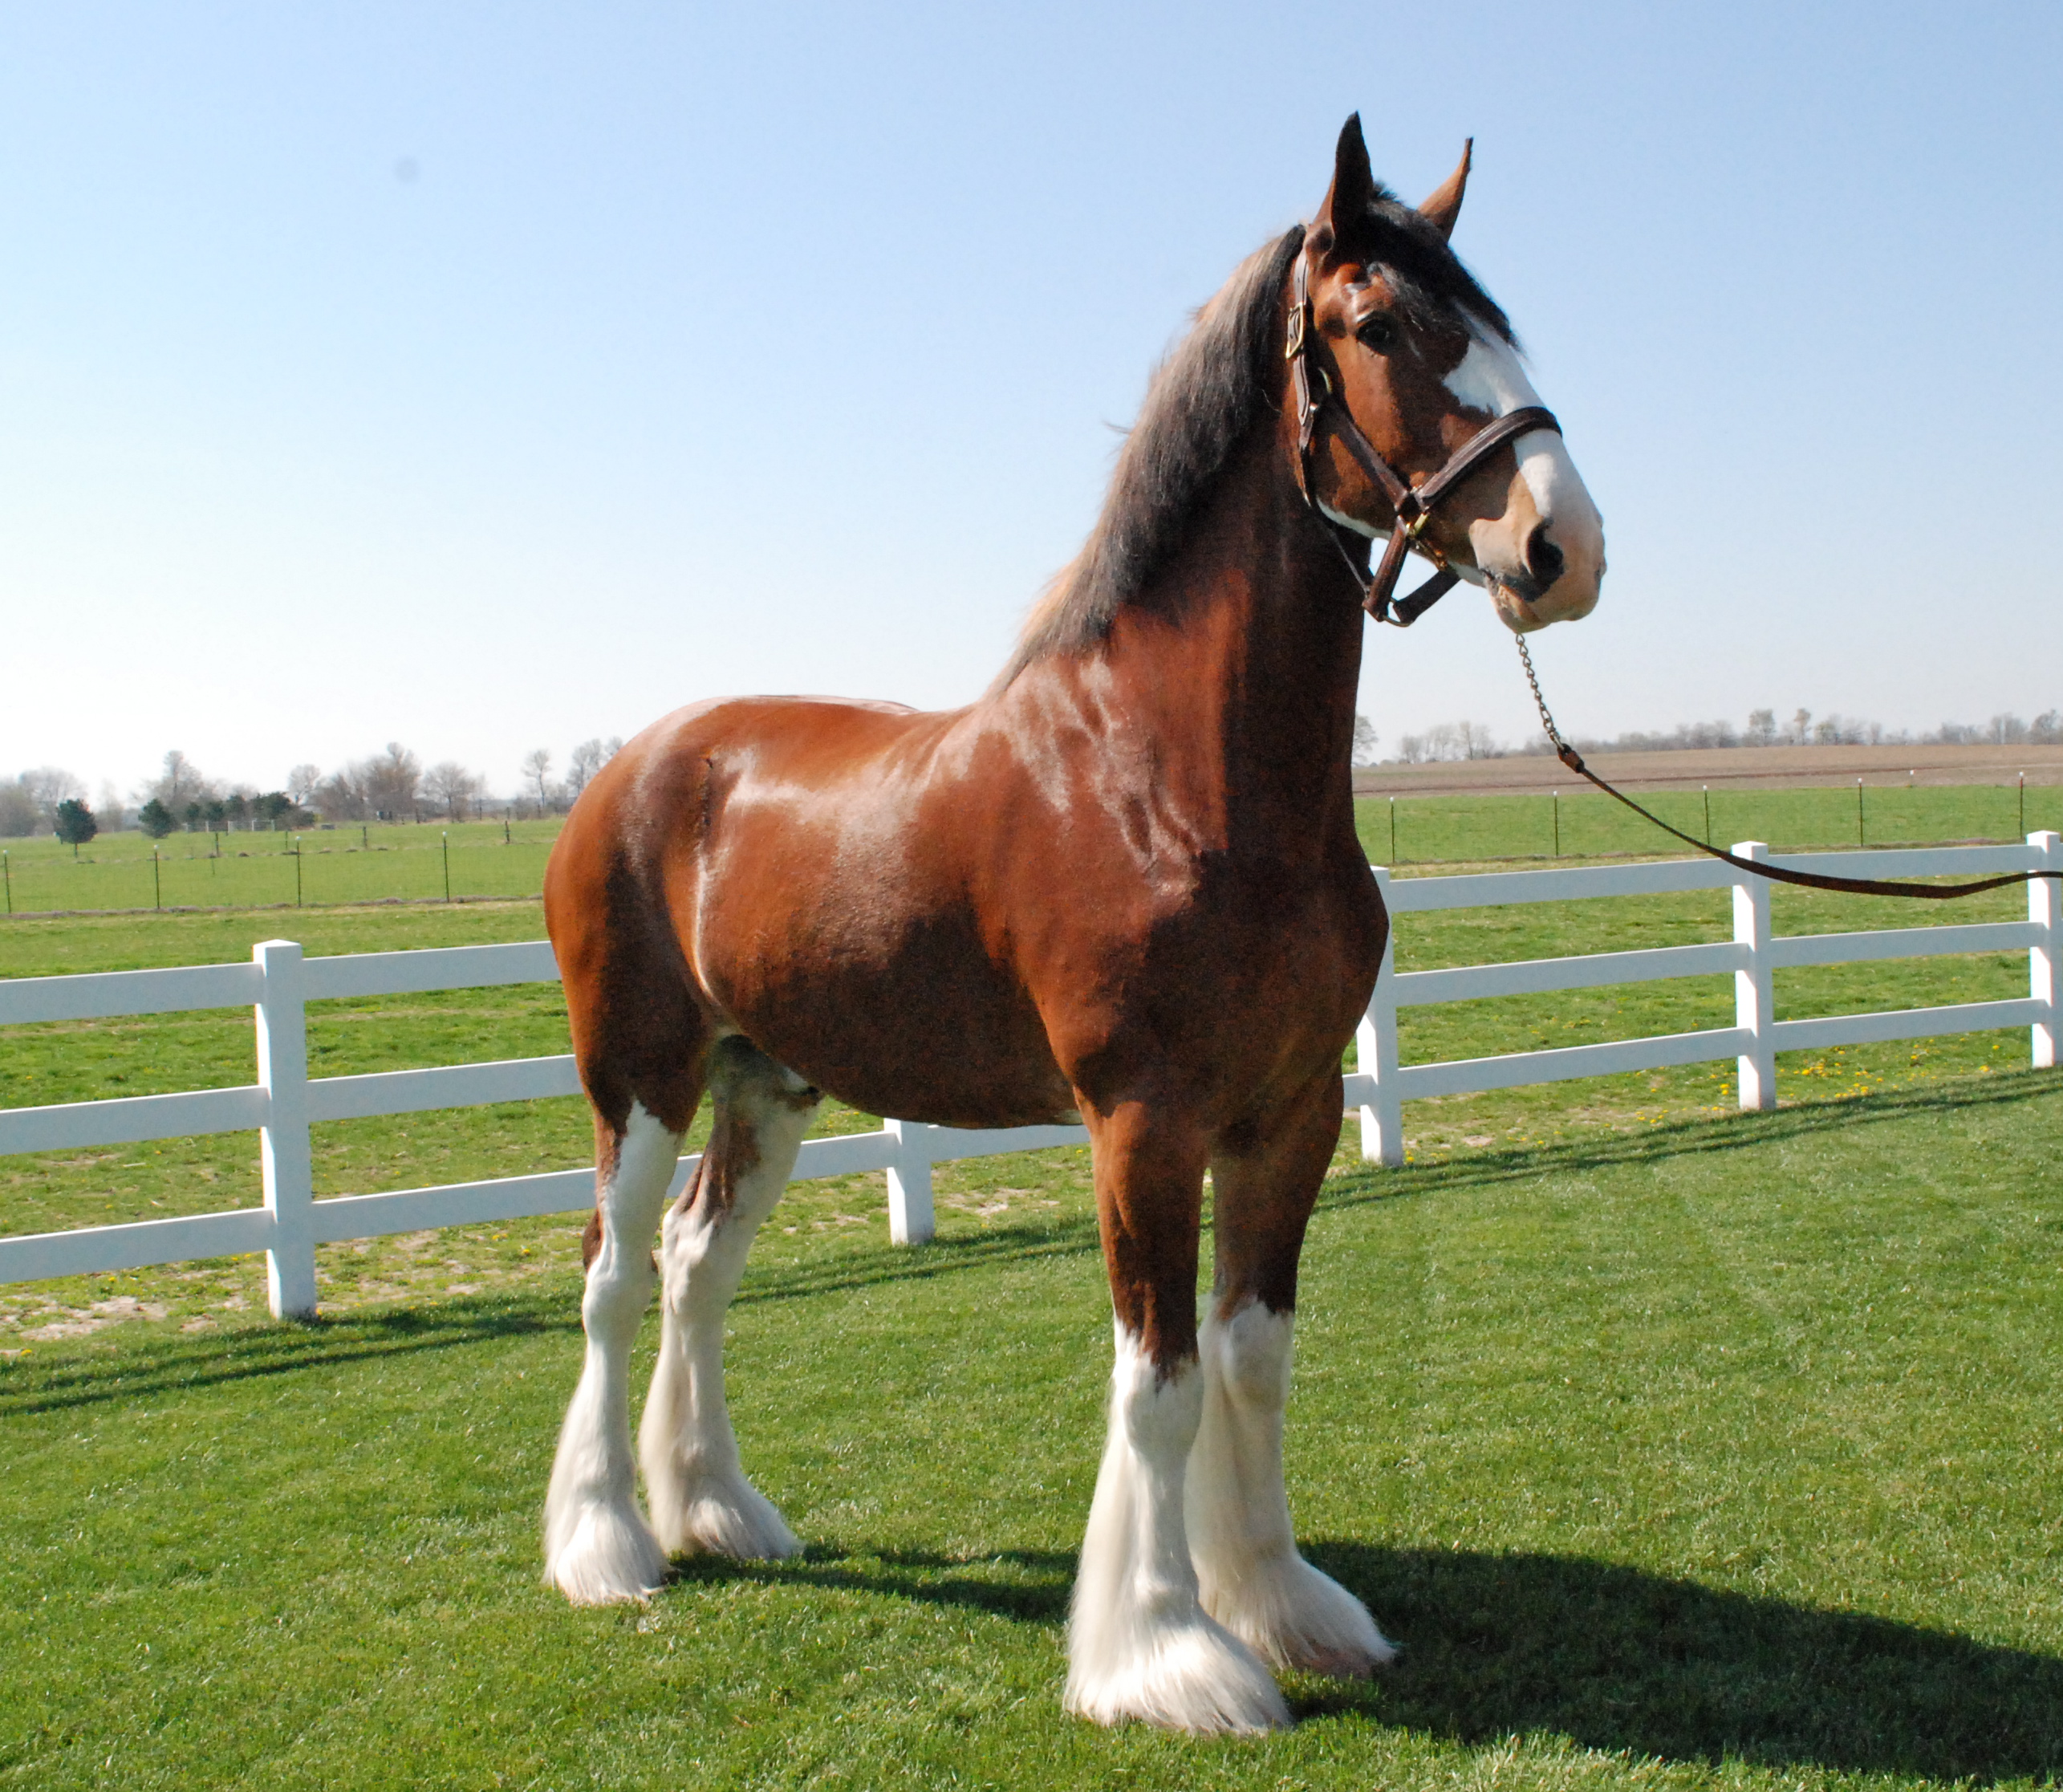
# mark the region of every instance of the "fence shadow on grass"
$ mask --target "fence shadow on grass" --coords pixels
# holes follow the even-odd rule
[[[807,1298],[902,1282],[924,1282],[1004,1262],[1021,1263],[1046,1258],[1095,1254],[1100,1249],[1096,1219],[1086,1214],[1070,1218],[1044,1219],[988,1227],[978,1233],[943,1234],[918,1248],[890,1245],[870,1246],[791,1264],[749,1267],[735,1305]]]
[[[1562,1735],[1584,1746],[1713,1766],[1730,1757],[1770,1769],[1814,1767],[1983,1782],[2050,1778],[2063,1770],[2063,1660],[1891,1620],[1756,1598],[1585,1558],[1389,1549],[1346,1541],[1312,1545],[1310,1558],[1364,1599],[1402,1650],[1399,1661],[1366,1688],[1302,1680],[1295,1706],[1304,1717],[1349,1710],[1474,1745],[1533,1731]]]
[[[119,1400],[128,1400],[423,1351],[447,1350],[536,1334],[579,1331],[579,1296],[526,1290],[518,1294],[449,1298],[433,1303],[351,1313],[309,1323],[254,1323],[235,1330],[181,1335],[153,1333],[95,1349],[89,1343],[79,1355],[17,1359],[0,1373],[0,1417],[51,1412]]]
[[[1610,1134],[1590,1134],[1553,1143],[1459,1152],[1447,1159],[1409,1164],[1400,1169],[1358,1168],[1329,1177],[1321,1197],[1321,1209],[1435,1194],[1453,1189],[1753,1148],[1890,1122],[1988,1109],[2063,1095],[2063,1076],[2051,1070],[2029,1070],[1868,1095],[1813,1101],[1765,1112],[1741,1112],[1670,1120]]]
[[[531,1289],[346,1314],[305,1326],[254,1324],[236,1331],[173,1338],[157,1333],[144,1342],[43,1362],[16,1362],[0,1372],[0,1415],[47,1412],[410,1351],[445,1349],[527,1333],[578,1330],[579,1294],[571,1290]],[[2063,1077],[2036,1070],[1749,1113],[1675,1121],[1630,1132],[1505,1150],[1489,1149],[1398,1170],[1356,1169],[1327,1180],[1320,1209],[1353,1207],[1484,1185],[1749,1148],[1891,1121],[1992,1108],[2063,1094]],[[1096,1254],[1099,1246],[1096,1220],[1086,1213],[948,1233],[917,1250],[880,1245],[749,1269],[737,1304],[800,1299],[940,1278],[1005,1263]]]

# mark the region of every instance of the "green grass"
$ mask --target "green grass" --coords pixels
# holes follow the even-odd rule
[[[7,841],[7,914],[438,901],[445,896],[444,834],[449,835],[449,892],[454,901],[538,896],[550,846],[561,823],[554,819],[504,827],[502,823],[314,827],[296,835],[176,833],[156,846],[133,831],[99,836],[77,854],[49,836]],[[1403,865],[1551,857],[1556,853],[1555,801],[1546,796],[1456,796],[1357,800],[1357,826],[1372,862]],[[2020,796],[2012,786],[1869,789],[1866,796],[1865,835],[1870,845],[2022,838]],[[1858,840],[1854,789],[1716,791],[1710,804],[1712,843],[1760,837],[1783,850],[1853,848]],[[1559,852],[1565,858],[1674,853],[1674,843],[1607,798],[1588,790],[1561,796]],[[1640,797],[1657,814],[1696,836],[1708,831],[1700,793],[1671,791]],[[2063,787],[2037,786],[2025,793],[2025,828],[2063,827]]]
[[[11,1693],[0,1714],[0,1786],[939,1786],[1334,1787],[1799,1786],[2042,1783],[2063,1771],[2063,1083],[2024,1071],[1763,1115],[1701,1119],[1333,1179],[1310,1235],[1289,1456],[1292,1503],[1308,1553],[1364,1597],[1406,1652],[1370,1686],[1292,1680],[1293,1733],[1215,1745],[1072,1723],[1058,1712],[1065,1603],[1100,1438],[1108,1310],[1086,1189],[1063,1161],[1038,1212],[948,1210],[936,1247],[892,1251],[873,1215],[847,1232],[771,1225],[733,1315],[732,1395],[749,1468],[810,1545],[790,1565],[692,1564],[647,1608],[576,1612],[538,1586],[537,1514],[554,1436],[579,1363],[576,1277],[568,1264],[525,1286],[291,1327],[127,1326],[0,1363],[0,1649]]]
[[[48,836],[6,842],[10,914],[229,907],[310,907],[378,901],[438,901],[446,895],[445,835],[449,835],[449,893],[454,900],[536,896],[560,822],[557,819],[517,824],[506,831],[502,823],[318,827],[297,833],[177,833],[155,844],[135,831],[104,835],[74,851]]]
[[[18,976],[247,959],[254,941],[289,932],[315,954],[538,938],[544,929],[534,901],[407,908],[25,919],[0,932],[0,975]],[[20,1233],[251,1206],[262,1199],[254,1138],[234,1134],[0,1159],[0,1231]],[[318,1197],[576,1167],[591,1160],[591,1136],[585,1103],[574,1098],[322,1124],[313,1132]],[[245,1010],[8,1028],[0,1060],[0,1106],[17,1107],[248,1083],[254,1075],[252,1022]],[[308,1033],[314,1074],[336,1075],[568,1050],[563,1001],[555,985],[535,985],[311,1004]],[[1734,1067],[1727,1062],[1407,1104],[1407,1150],[1415,1162],[1732,1110]],[[1428,1062],[1732,1024],[1731,979],[1712,977],[1404,1010],[1399,1026],[1403,1062]],[[1400,969],[1728,938],[1728,892],[1403,916],[1397,924]],[[318,1290],[327,1309],[482,1290],[547,1274],[572,1260],[573,1229],[553,1219],[454,1229],[320,1247]],[[144,1314],[194,1324],[226,1323],[263,1303],[263,1261],[255,1257],[0,1289],[0,1331],[43,1337]],[[1789,1017],[2024,995],[2024,955],[2000,953],[1779,973],[1778,1014]],[[1783,1100],[1853,1095],[2015,1069],[2026,1062],[2024,1030],[1779,1055],[1778,1089]],[[1779,888],[1772,897],[1779,933],[2024,915],[2018,892],[1999,892],[1920,917],[1910,905]],[[813,1229],[886,1225],[883,1180],[877,1174],[810,1185],[790,1203]],[[938,1199],[980,1206],[1043,1185],[1049,1160],[1034,1157],[939,1167]],[[873,1119],[830,1106],[820,1131],[866,1130]],[[1347,1129],[1337,1164],[1355,1162],[1358,1128]]]

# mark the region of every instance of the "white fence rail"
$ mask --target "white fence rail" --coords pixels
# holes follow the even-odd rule
[[[2028,1025],[2035,1066],[2056,1064],[2063,928],[2056,880],[2029,884],[2028,920],[1776,938],[1770,931],[1769,885],[1715,860],[1392,880],[1375,870],[1392,913],[1732,888],[1736,937],[1727,942],[1397,973],[1388,956],[1359,1036],[1359,1070],[1345,1079],[1347,1111],[1360,1110],[1364,1156],[1391,1166],[1403,1161],[1403,1101],[1735,1057],[1742,1107],[1774,1106],[1776,1052]],[[252,963],[0,981],[0,1024],[87,1019],[250,1005],[256,1014],[258,1080],[240,1087],[0,1111],[0,1156],[245,1130],[259,1132],[265,1205],[257,1209],[0,1239],[0,1284],[265,1250],[273,1313],[304,1316],[315,1310],[315,1247],[320,1243],[587,1209],[595,1197],[591,1168],[315,1200],[309,1128],[330,1121],[579,1093],[571,1055],[311,1079],[304,1019],[308,1002],[557,980],[550,947],[543,942],[307,958],[296,943],[272,941],[254,947]],[[1407,1006],[1732,973],[1736,989],[1734,1026],[1461,1061],[1399,1065],[1395,1014]],[[2028,998],[1790,1021],[1775,1018],[1773,977],[1778,968],[2023,949],[2030,954]],[[1086,1142],[1081,1127],[1053,1126],[976,1132],[890,1119],[880,1131],[806,1140],[795,1173],[802,1179],[885,1170],[894,1241],[917,1243],[932,1235],[932,1168],[936,1163]],[[2063,839],[2041,832],[2020,846],[1785,856],[1779,864],[1878,877],[1975,876],[2063,867]],[[700,1160],[685,1157],[676,1174],[677,1192]],[[1748,842],[1736,852],[1765,858],[1763,845]]]

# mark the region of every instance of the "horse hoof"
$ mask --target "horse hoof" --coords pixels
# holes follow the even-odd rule
[[[685,1489],[669,1490],[668,1497],[653,1497],[654,1522],[660,1543],[670,1555],[717,1554],[741,1560],[782,1560],[802,1553],[802,1546],[774,1505],[742,1477],[707,1480]]]
[[[1113,1660],[1108,1649],[1090,1648],[1082,1653],[1104,1658],[1073,1664],[1063,1702],[1068,1712],[1107,1726],[1130,1720],[1193,1735],[1253,1734],[1289,1727],[1292,1720],[1285,1701],[1265,1666],[1250,1649],[1199,1611],[1194,1620],[1161,1631],[1139,1636]]]
[[[667,1574],[666,1559],[652,1534],[637,1514],[596,1501],[573,1516],[560,1538],[548,1542],[545,1583],[558,1588],[574,1605],[595,1606],[647,1599],[664,1584]]]
[[[1362,1602],[1339,1584],[1293,1554],[1278,1566],[1262,1573],[1251,1573],[1237,1586],[1209,1585],[1202,1602],[1207,1612],[1275,1668],[1337,1678],[1367,1678],[1395,1658],[1396,1649],[1380,1632]]]

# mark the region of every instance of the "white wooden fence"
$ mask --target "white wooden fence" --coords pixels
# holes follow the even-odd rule
[[[1345,1079],[1347,1111],[1360,1108],[1364,1155],[1388,1165],[1403,1162],[1403,1101],[1736,1057],[1742,1107],[1773,1107],[1776,1052],[2028,1025],[2035,1066],[2057,1063],[2060,885],[2052,879],[2029,884],[2028,920],[1777,938],[1771,933],[1769,884],[1710,859],[1394,880],[1375,870],[1392,913],[1734,888],[1733,941],[1396,974],[1388,957],[1359,1036],[1359,1070]],[[595,1199],[591,1168],[315,1200],[309,1128],[323,1122],[579,1093],[570,1054],[326,1079],[308,1077],[304,1010],[310,1002],[557,980],[546,942],[304,958],[298,944],[274,941],[254,947],[252,963],[0,981],[0,1024],[87,1019],[251,1005],[256,1014],[257,1081],[246,1087],[0,1111],[0,1154],[80,1148],[250,1129],[260,1133],[264,1202],[261,1208],[0,1239],[0,1283],[264,1250],[272,1312],[303,1317],[315,1310],[315,1246],[323,1242],[588,1209]],[[1399,1007],[1728,973],[1736,979],[1734,1026],[1448,1063],[1399,1065],[1395,1018]],[[1783,967],[2025,948],[2031,964],[2028,998],[1789,1022],[1775,1018],[1772,975]],[[938,1162],[1086,1142],[1078,1126],[971,1132],[890,1119],[880,1131],[806,1140],[796,1173],[802,1179],[885,1170],[894,1241],[918,1243],[932,1235],[932,1166]],[[2044,832],[2017,846],[1785,856],[1781,864],[1875,877],[1971,876],[2063,866],[2063,841]],[[688,1156],[676,1171],[676,1193],[699,1160]],[[1765,858],[1763,845],[1748,842],[1736,852]]]

